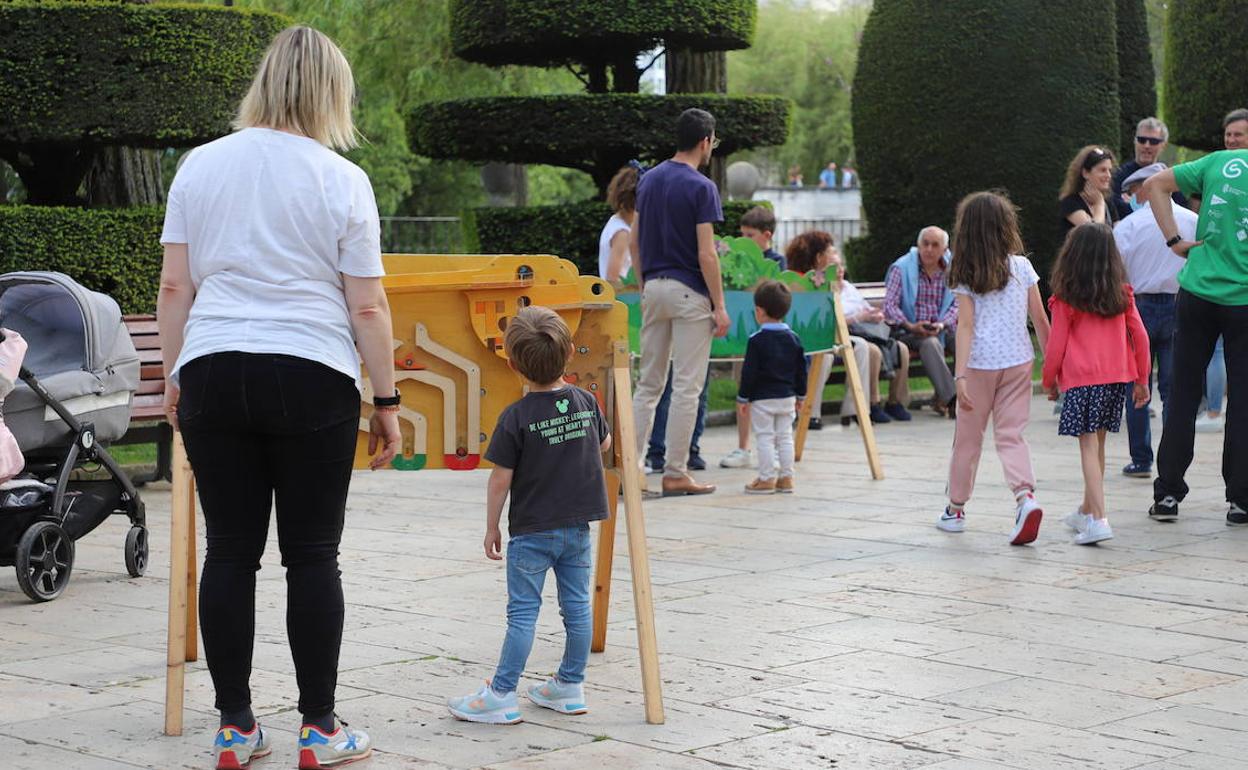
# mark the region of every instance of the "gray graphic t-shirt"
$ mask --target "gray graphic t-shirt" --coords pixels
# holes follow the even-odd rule
[[[604,416],[594,396],[582,389],[568,385],[558,390],[530,393],[507,407],[499,418],[484,459],[500,467],[513,469],[508,517],[510,536],[556,529],[607,518],[608,512],[600,444],[610,433]]]

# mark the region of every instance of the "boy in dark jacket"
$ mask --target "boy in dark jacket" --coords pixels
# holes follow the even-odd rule
[[[748,340],[737,401],[749,404],[750,418],[757,445],[759,468],[758,477],[745,486],[745,492],[753,494],[793,493],[794,489],[793,475],[794,457],[793,425],[797,407],[806,396],[807,364],[800,339],[783,321],[791,306],[791,294],[786,285],[776,281],[765,281],[758,286],[754,293],[755,315],[761,329]],[[777,454],[779,461],[778,479],[776,468]]]

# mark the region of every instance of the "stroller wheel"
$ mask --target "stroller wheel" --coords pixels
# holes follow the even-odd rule
[[[149,550],[148,543],[148,532],[145,527],[133,526],[127,534],[125,548],[125,561],[126,567],[131,577],[140,577],[144,575],[148,565]]]
[[[70,578],[74,555],[74,542],[58,524],[47,521],[39,521],[26,530],[22,536],[17,547],[15,563],[18,581],[23,592],[31,599],[38,602],[50,601],[56,598],[63,592]]]

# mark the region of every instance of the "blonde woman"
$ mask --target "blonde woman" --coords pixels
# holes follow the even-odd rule
[[[213,746],[218,768],[237,768],[270,751],[269,737],[252,715],[249,683],[255,627],[255,577],[266,542],[271,506],[276,505],[278,536],[287,579],[287,629],[299,690],[299,768],[317,768],[361,758],[372,752],[368,734],[335,720],[334,697],[345,609],[337,561],[361,408],[359,358],[363,359],[377,396],[369,419],[371,467],[389,464],[400,443],[391,348],[391,317],[382,283],[378,212],[367,174],[335,152],[356,145],[351,113],[354,87],[349,63],[330,39],[308,27],[292,27],[277,35],[239,109],[235,133],[195,149],[186,158],[171,187],[162,237],[164,256],[158,310],[166,378],[166,409],[172,423],[181,430],[196,476],[208,531],[199,602],[204,647],[222,721]]]

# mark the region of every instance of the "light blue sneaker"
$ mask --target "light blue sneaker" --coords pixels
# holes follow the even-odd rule
[[[523,721],[515,691],[502,695],[497,694],[488,682],[478,691],[468,695],[448,699],[447,704],[452,715],[461,720],[492,724],[514,724]]]
[[[350,727],[344,722],[338,719],[336,729],[329,735],[316,726],[305,724],[300,729],[298,745],[300,770],[319,770],[364,759],[371,755],[372,749],[371,738],[364,731]]]
[[[248,767],[251,760],[268,755],[271,751],[268,734],[256,723],[250,732],[245,732],[232,725],[221,727],[215,737],[213,747],[217,770],[241,770]]]
[[[559,681],[556,677],[552,677],[546,682],[540,685],[534,685],[527,690],[527,696],[534,704],[565,714],[585,714],[588,710],[584,695],[582,683],[566,683]]]

